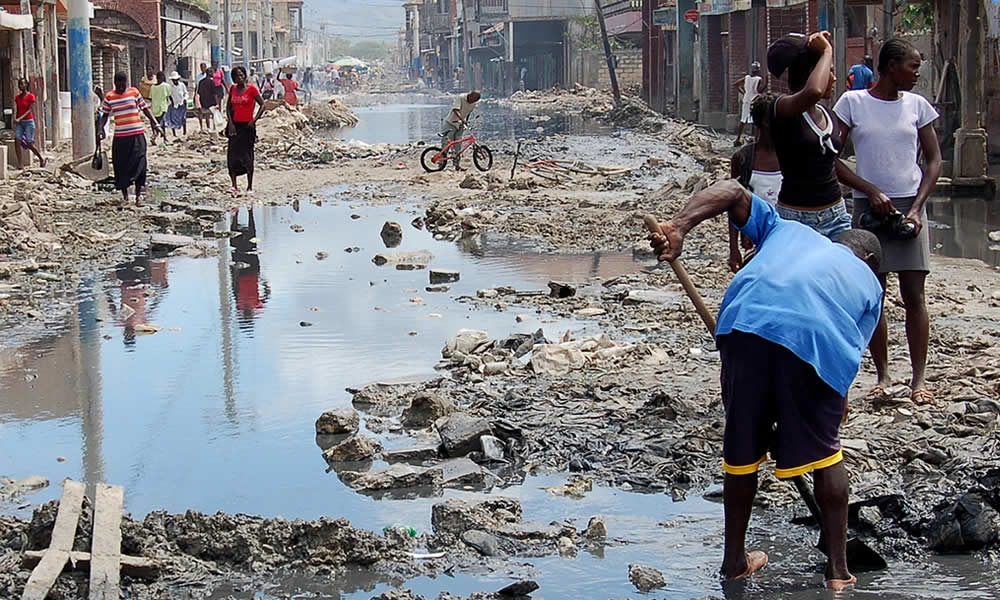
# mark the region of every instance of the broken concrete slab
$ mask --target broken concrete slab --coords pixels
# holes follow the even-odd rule
[[[476,529],[472,529],[461,534],[462,541],[484,556],[496,556],[499,552],[499,546],[497,538],[489,533]]]
[[[450,283],[459,281],[461,277],[460,272],[454,270],[442,269],[433,269],[429,271],[429,281],[431,285]]]
[[[429,468],[407,465],[396,463],[384,469],[368,472],[343,471],[340,475],[341,480],[353,489],[360,491],[382,491],[421,487],[440,487],[443,482],[443,470],[437,467]]]
[[[443,461],[436,466],[443,470],[443,486],[450,488],[473,488],[478,489],[490,486],[492,482],[488,471],[470,459],[463,457]]]
[[[150,246],[155,251],[169,251],[173,250],[196,243],[196,239],[188,236],[158,233],[155,233],[150,235]]]
[[[550,296],[554,298],[560,298],[560,299],[572,297],[576,295],[577,291],[576,287],[572,284],[564,282],[551,281],[547,284],[550,290]]]
[[[502,497],[490,497],[479,501],[475,501],[452,498],[440,503],[435,504],[432,508],[431,522],[433,531],[438,534],[447,533],[459,536],[466,531],[473,529],[488,531],[496,531],[512,524],[520,522],[522,513],[520,501],[516,498]]]
[[[434,256],[429,250],[420,250],[419,251],[403,252],[383,252],[376,255],[372,260],[373,263],[379,266],[389,265],[399,267],[409,267],[413,269],[424,269],[433,260]]]
[[[360,416],[358,412],[352,408],[348,407],[344,407],[324,412],[317,420],[315,426],[317,434],[325,434],[330,435],[350,433],[354,433],[358,431],[360,423]]]
[[[358,462],[371,460],[382,450],[382,446],[378,441],[363,435],[354,435],[340,443],[323,451],[323,457],[328,463],[351,462]]]
[[[382,456],[384,460],[391,463],[396,462],[420,462],[439,458],[440,454],[440,438],[436,435],[432,435],[422,436],[409,445],[389,450],[384,451]]]
[[[403,411],[401,422],[404,427],[411,428],[423,428],[431,426],[439,419],[455,412],[456,408],[451,400],[435,392],[420,392],[412,400],[410,406]]]
[[[497,594],[503,597],[512,598],[518,598],[527,596],[539,589],[539,585],[537,582],[530,580],[521,580],[505,587],[498,591]]]
[[[684,297],[683,293],[663,290],[630,290],[627,295],[623,300],[623,304],[627,306],[635,306],[646,303],[664,305],[680,302]]]
[[[454,457],[464,456],[481,448],[480,437],[492,434],[492,428],[488,420],[465,413],[455,413],[442,418],[435,422],[435,426],[441,436],[445,456]]]
[[[400,224],[392,221],[386,221],[383,226],[380,235],[386,248],[396,248],[402,243],[403,231]]]

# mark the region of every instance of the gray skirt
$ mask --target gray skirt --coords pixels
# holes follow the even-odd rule
[[[923,226],[919,235],[915,239],[903,240],[890,239],[883,233],[877,234],[882,247],[881,273],[897,273],[903,271],[915,271],[930,272],[930,245],[926,206],[921,210],[921,219]],[[856,228],[859,216],[871,210],[868,198],[854,198],[854,224]],[[915,197],[891,199],[896,209],[903,214],[907,214],[915,201]]]

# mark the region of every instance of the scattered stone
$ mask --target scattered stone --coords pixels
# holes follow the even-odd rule
[[[487,460],[496,461],[500,461],[504,460],[505,447],[502,441],[498,438],[491,435],[483,435],[480,439],[482,453]]]
[[[526,321],[530,319],[529,315],[522,314],[518,314],[515,318],[516,322],[521,323]]]
[[[437,465],[443,472],[443,486],[448,488],[461,489],[481,489],[487,487],[487,481],[488,471],[467,457],[461,457],[446,460]]]
[[[290,224],[290,229],[295,232],[298,233],[304,232],[304,227],[298,224]]]
[[[482,289],[477,291],[477,297],[481,299],[493,299],[499,297],[499,292],[495,289]]]
[[[476,529],[463,532],[461,538],[463,542],[485,556],[496,556],[499,552],[499,546],[496,537],[483,531]]]
[[[663,588],[666,584],[663,574],[658,570],[648,565],[630,564],[628,568],[629,570],[629,580],[640,592],[647,593],[657,589]]]
[[[430,426],[440,419],[455,412],[455,406],[449,399],[434,392],[420,392],[413,399],[409,407],[404,410],[400,419],[403,426],[409,428],[424,428]]]
[[[527,596],[539,589],[539,585],[537,582],[530,580],[522,580],[509,585],[498,591],[497,594],[504,597],[511,597],[515,598]]]
[[[331,435],[353,433],[358,431],[360,424],[360,416],[358,412],[352,408],[348,407],[344,407],[324,412],[317,420],[315,426],[317,434]]]
[[[403,232],[400,224],[392,221],[385,222],[381,231],[380,235],[386,248],[394,248],[399,246],[402,241]]]
[[[445,455],[451,457],[457,457],[464,456],[481,448],[480,437],[492,434],[492,429],[489,422],[485,419],[464,413],[455,413],[435,421],[436,428],[441,436]]]
[[[679,292],[660,290],[630,290],[622,303],[627,306],[636,306],[642,304],[653,304],[664,305],[678,302],[683,298],[683,294]]]
[[[575,316],[581,318],[590,318],[600,316],[606,314],[606,310],[596,307],[587,307],[589,308],[580,309],[574,313]]]
[[[150,246],[153,251],[170,251],[196,243],[195,239],[188,236],[165,234],[152,234],[150,237]]]
[[[520,522],[522,513],[520,501],[514,498],[495,496],[476,501],[452,498],[440,503],[433,505],[431,517],[432,529],[437,534],[448,533],[458,536],[469,530],[476,529],[487,531],[496,531],[504,529],[515,523]]]
[[[572,297],[576,295],[577,291],[576,287],[571,284],[563,282],[551,281],[547,284],[550,290],[550,296],[554,298],[560,298],[560,299]]]
[[[361,435],[353,435],[339,444],[327,449],[323,453],[323,457],[328,463],[341,462],[359,462],[373,459],[382,449],[381,445],[377,440]]]
[[[430,284],[434,285],[437,284],[452,283],[460,280],[460,274],[458,271],[443,269],[433,269],[429,271],[429,276]]]
[[[423,230],[425,226],[425,221],[423,217],[415,217],[411,222],[411,226],[418,230]]]
[[[357,220],[362,218],[363,217],[359,214],[355,214],[357,213],[353,214],[349,217],[353,220]]]
[[[382,491],[421,487],[440,488],[443,482],[443,471],[439,468],[426,468],[395,463],[384,469],[368,472],[343,471],[340,475],[341,480],[353,489],[360,491]]]
[[[444,293],[450,291],[450,286],[446,285],[433,285],[425,287],[425,291],[429,293]]]
[[[578,550],[575,543],[571,538],[564,536],[560,536],[557,541],[557,545],[558,551],[561,556],[572,556],[576,555]]]
[[[1000,230],[996,230],[998,231],[993,231],[988,233],[988,237],[991,242],[1000,242]]]
[[[411,269],[424,269],[433,260],[433,256],[431,252],[427,250],[409,252],[384,252],[376,255],[371,261],[378,266],[389,265],[407,267]],[[431,283],[435,283],[432,279]]]
[[[458,186],[462,189],[466,189],[479,190],[484,189],[484,184],[474,175],[470,173],[464,179]]]
[[[440,438],[435,432],[432,434],[423,435],[415,439],[410,446],[384,451],[382,457],[387,462],[415,462],[434,459],[440,457]]]
[[[301,326],[299,327],[309,327],[313,326],[313,323],[306,321],[300,321],[299,325]]]
[[[329,253],[322,251],[316,253],[316,260],[321,261],[325,260],[329,257]]]
[[[583,534],[584,537],[588,539],[601,539],[607,537],[608,534],[605,519],[602,515],[598,515],[591,518],[586,529]]]

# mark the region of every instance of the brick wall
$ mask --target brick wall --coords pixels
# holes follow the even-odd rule
[[[162,67],[160,23],[160,0],[96,0],[95,5],[100,8],[119,12],[131,18],[141,29],[142,33],[155,37],[147,43],[147,63],[153,65],[157,71]]]
[[[707,36],[707,81],[703,81],[705,99],[707,106],[702,106],[702,112],[715,112],[723,110],[724,90],[726,75],[722,31],[724,15],[708,15],[702,17],[700,23],[701,34]]]
[[[577,83],[590,87],[601,89],[611,89],[610,78],[608,73],[605,54],[602,50],[587,50],[577,54],[570,73],[570,84]],[[638,48],[614,50],[614,54],[618,59],[616,73],[620,89],[624,90],[630,87],[642,87],[642,50]]]
[[[750,22],[750,11],[729,13],[729,45],[728,77],[725,84],[729,86],[737,79],[748,71],[751,51],[748,47],[749,39],[748,26]],[[736,114],[740,113],[740,99],[737,92],[730,87],[729,100],[727,104],[728,113]]]

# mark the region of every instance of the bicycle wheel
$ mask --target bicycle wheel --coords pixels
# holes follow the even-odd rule
[[[441,148],[435,147],[427,147],[421,155],[421,164],[425,171],[430,172],[439,172],[445,169],[447,165],[447,157],[437,162],[433,161],[434,157],[441,152]]]
[[[489,171],[492,167],[493,163],[493,156],[491,151],[485,146],[477,146],[474,150],[473,157],[473,161],[475,165],[480,171],[485,172]]]

